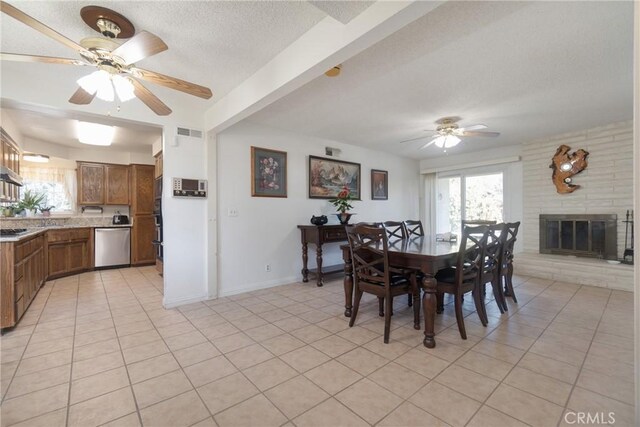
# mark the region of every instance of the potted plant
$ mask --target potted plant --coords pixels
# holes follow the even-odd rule
[[[348,224],[350,219],[353,214],[348,212],[349,209],[354,208],[350,201],[354,200],[354,199],[349,190],[348,187],[344,186],[341,191],[337,194],[336,198],[329,200],[336,208],[339,213],[335,215],[337,215],[339,220],[341,224]]]
[[[42,207],[39,208],[42,213],[43,216],[45,217],[49,217],[51,214],[51,209],[55,208],[55,206],[46,206]]]
[[[26,210],[27,216],[34,217],[37,211],[40,207],[45,198],[45,195],[33,192],[29,190],[25,190],[22,200],[18,204],[20,208]]]

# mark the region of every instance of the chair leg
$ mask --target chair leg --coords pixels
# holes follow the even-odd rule
[[[355,293],[355,297],[353,305],[352,313],[350,318],[349,325],[351,327],[354,325],[355,321],[359,308],[359,307],[363,292],[360,289],[356,288]]]
[[[464,319],[462,307],[463,302],[462,299],[462,295],[455,295],[454,301],[456,318],[460,334],[462,339],[467,339],[465,326],[464,323]]]
[[[441,314],[439,313],[443,313],[444,309],[444,293],[439,292],[439,293],[436,294],[437,302],[437,306],[436,313]]]
[[[513,271],[513,265],[509,264],[507,273],[505,276],[505,283],[508,288],[510,296],[511,296],[514,302],[514,303],[518,303],[514,290],[512,281]]]
[[[484,304],[484,300],[481,296],[481,291],[477,290],[472,291],[472,295],[474,299],[476,310],[483,326],[487,326],[488,322],[488,316],[487,318],[486,308]]]
[[[382,297],[378,297],[379,309],[379,315],[380,317],[384,317],[384,298]]]
[[[490,282],[493,290],[494,296],[494,298],[497,304],[501,314],[508,310],[506,303],[504,300],[504,298],[500,285],[497,280],[497,278],[495,278]]]
[[[392,298],[388,297],[390,298],[385,298],[386,303],[385,318],[384,340],[384,344],[389,342],[390,328],[391,317],[392,303]]]
[[[408,295],[408,305],[410,308],[413,304],[413,297],[412,295]]]

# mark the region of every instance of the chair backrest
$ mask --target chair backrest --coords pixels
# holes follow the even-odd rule
[[[514,245],[517,239],[517,234],[520,226],[520,222],[516,222],[512,223],[508,223],[504,224],[503,240],[502,249],[501,260],[501,264],[503,268],[507,266],[513,262],[513,257]]]
[[[424,232],[421,220],[405,220],[404,223],[405,229],[408,237],[413,237],[424,236]]]
[[[351,257],[353,265],[353,271],[356,287],[361,282],[377,285],[383,285],[388,289],[390,285],[388,254],[388,244],[386,232],[383,228],[357,224],[345,227],[351,252]]]
[[[457,260],[456,277],[457,291],[463,292],[463,285],[474,285],[478,283],[482,270],[484,257],[484,251],[489,231],[488,226],[479,226],[477,227],[465,227],[463,230]]]
[[[387,235],[389,240],[401,239],[405,239],[407,236],[407,232],[403,223],[399,221],[386,221],[382,223]]]
[[[481,283],[485,283],[493,279],[494,276],[499,273],[502,265],[502,259],[504,244],[504,237],[506,234],[506,225],[502,223],[490,225],[488,227],[487,239],[485,244],[483,270],[481,276]]]

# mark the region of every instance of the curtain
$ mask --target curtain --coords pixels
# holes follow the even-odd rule
[[[66,204],[59,197],[63,197],[70,207],[71,211],[75,210],[76,204],[77,183],[75,170],[71,169],[56,167],[32,167],[26,166],[21,168],[21,175],[25,182],[27,189],[30,185],[35,185],[34,190],[39,190],[46,193],[48,204],[57,206],[58,210],[62,209],[66,211]],[[51,191],[51,186],[45,184],[57,184],[59,188],[63,188],[61,195],[57,189],[54,194],[51,193],[47,194],[47,188]]]
[[[423,174],[424,194],[424,201],[425,205],[423,223],[425,235],[435,236],[436,232],[436,206],[437,190],[436,186],[437,182],[436,177],[436,173],[429,173],[427,174]]]

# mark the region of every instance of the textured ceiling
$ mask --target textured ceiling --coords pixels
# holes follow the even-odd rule
[[[348,23],[357,16],[374,3],[373,1],[331,1],[325,0],[315,1],[309,0],[310,3],[340,22],[344,24]]]
[[[213,97],[208,101],[149,83],[145,85],[174,111],[174,116],[195,111],[203,112],[326,16],[321,10],[306,2],[298,1],[149,1],[8,1],[24,12],[77,42],[86,37],[100,36],[83,22],[79,13],[81,8],[89,4],[107,7],[124,15],[132,22],[137,31],[146,30],[158,35],[169,46],[168,50],[137,62],[138,66],[206,86],[212,89]],[[40,90],[43,94],[43,102],[49,96],[69,98],[76,89],[75,80],[89,72],[89,68],[63,65],[23,63],[3,61],[1,65],[3,74],[2,85],[28,85],[28,90]],[[0,48],[4,52],[77,58],[75,52],[4,14],[0,14]],[[139,100],[132,100],[121,106],[134,114],[147,109]],[[105,113],[112,107],[104,102]],[[25,128],[25,133],[30,136],[31,128]],[[93,100],[98,106],[103,101]]]
[[[312,136],[347,142],[417,158],[440,156],[443,152],[434,146],[424,150],[418,150],[429,139],[400,145],[399,141],[427,134],[422,130],[435,128],[433,122],[443,116],[455,115],[463,118],[462,125],[480,123],[502,133],[498,138],[469,138],[448,153],[472,151],[519,143],[546,136],[632,118],[633,24],[633,2],[478,2],[448,2],[358,55],[343,63],[342,74],[336,78],[320,77],[250,117],[251,121]]]

